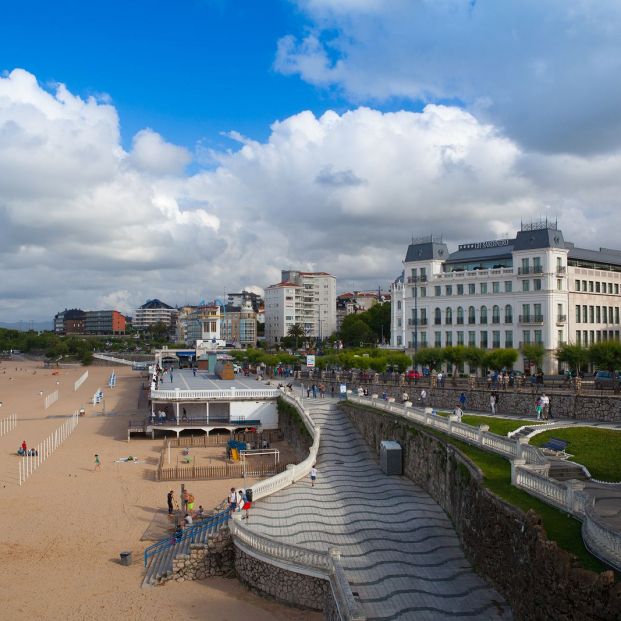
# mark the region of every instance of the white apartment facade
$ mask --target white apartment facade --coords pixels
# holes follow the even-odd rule
[[[268,343],[276,344],[287,334],[292,325],[299,324],[303,327],[306,337],[324,339],[330,336],[336,329],[336,278],[324,272],[303,272],[283,269],[281,282],[265,289],[265,338]]]
[[[564,240],[556,225],[547,222],[524,225],[514,238],[462,244],[451,254],[442,240],[431,237],[411,241],[403,264],[403,274],[392,286],[391,345],[413,351],[422,347],[460,345],[493,348],[510,347],[519,349],[523,343],[542,343],[545,349],[544,373],[555,373],[560,369],[553,352],[564,342],[588,344],[619,337],[619,318],[621,274],[621,252],[604,249],[594,251],[577,248]],[[519,368],[525,362],[520,359],[515,368]]]
[[[132,322],[133,327],[138,330],[143,330],[154,324],[162,323],[171,328],[175,326],[178,314],[178,310],[164,303],[157,299],[148,300],[148,301],[139,308],[134,311]]]

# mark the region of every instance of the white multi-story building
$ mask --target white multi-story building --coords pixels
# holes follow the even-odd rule
[[[451,254],[441,239],[430,237],[412,240],[405,257],[403,274],[392,286],[391,345],[413,351],[421,347],[462,345],[486,348],[519,347],[524,343],[540,343],[545,347],[544,373],[554,373],[560,369],[553,352],[564,342],[588,345],[603,340],[619,338],[619,319],[621,272],[621,252],[602,248],[598,251],[577,248],[565,240],[555,224],[546,222],[524,225],[514,238],[462,244]]]
[[[324,272],[305,272],[282,270],[282,282],[265,289],[265,335],[267,343],[278,343],[282,337],[287,336],[290,327],[295,324],[301,324],[307,337],[323,339],[329,337],[336,329],[336,278]]]
[[[164,303],[158,299],[148,300],[148,301],[138,309],[135,310],[132,324],[135,329],[140,330],[145,329],[150,326],[161,323],[172,329],[175,327],[178,314],[178,310]]]

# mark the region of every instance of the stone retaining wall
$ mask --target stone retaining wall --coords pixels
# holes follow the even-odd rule
[[[234,576],[234,549],[230,532],[227,527],[223,527],[207,544],[192,544],[190,554],[173,560],[173,575],[167,579],[181,582],[188,580],[198,580],[216,576]]]
[[[467,398],[466,410],[490,413],[490,391],[482,388],[471,390],[460,388],[452,388],[447,381],[445,388],[430,388],[426,386],[400,386],[376,384],[369,385],[369,394],[377,394],[381,396],[384,391],[390,396],[401,402],[403,391],[407,392],[414,405],[420,405],[419,397],[422,387],[427,392],[426,405],[437,409],[452,410],[459,402],[460,393],[464,392]],[[606,422],[621,422],[621,396],[609,396],[545,393],[550,397],[551,413],[553,417],[577,420],[594,420]],[[527,387],[520,392],[498,390],[499,400],[496,411],[500,414],[507,414],[534,419],[536,415],[535,410],[536,400],[546,389],[539,387],[533,392]]]
[[[378,456],[381,440],[396,440],[402,445],[404,474],[430,494],[450,516],[467,555],[477,572],[484,576],[505,596],[512,607],[516,620],[600,621],[621,619],[621,583],[615,583],[614,572],[607,571],[600,574],[582,569],[575,558],[548,539],[539,517],[532,510],[526,514],[502,501],[483,486],[481,473],[471,462],[452,446],[411,423],[395,415],[344,402],[343,407],[348,417]]]
[[[305,575],[286,570],[258,559],[235,547],[235,567],[239,580],[253,591],[262,595],[266,595],[286,604],[319,611],[335,609],[333,598],[330,584],[328,580]]]
[[[296,458],[298,462],[303,461],[308,455],[309,450],[312,443],[312,439],[306,430],[304,424],[294,408],[279,398],[278,405],[278,412],[279,428],[282,430],[284,438],[287,442],[295,451]]]

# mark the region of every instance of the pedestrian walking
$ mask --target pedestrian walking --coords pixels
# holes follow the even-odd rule
[[[311,487],[314,487],[318,472],[315,466],[316,465],[313,465],[310,471]]]
[[[492,415],[496,415],[496,410],[497,398],[496,394],[493,390],[490,395],[490,406]]]
[[[426,405],[427,393],[425,389],[423,388],[421,391],[420,396],[420,400],[422,404],[423,408]]]
[[[541,420],[542,416],[543,405],[542,404],[541,397],[538,397],[536,403],[536,412],[537,420]]]
[[[101,464],[100,459],[98,454],[95,454],[95,463],[94,470],[97,471],[101,469]]]
[[[170,490],[167,495],[168,514],[170,515],[173,513],[174,505],[173,506],[174,500],[174,491]]]
[[[467,398],[464,392],[461,392],[459,399],[460,406],[462,410],[465,408],[466,404]]]
[[[461,422],[463,414],[463,412],[459,404],[454,409],[453,413],[455,417],[457,417],[458,422]]]
[[[544,420],[548,420],[549,416],[549,409],[550,401],[548,396],[544,393],[542,393],[541,398],[542,412]]]
[[[236,509],[238,500],[237,496],[237,492],[233,486],[230,490],[229,497],[228,496],[229,508],[230,512],[234,512]]]

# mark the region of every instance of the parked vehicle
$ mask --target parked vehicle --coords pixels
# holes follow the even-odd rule
[[[410,380],[417,380],[421,378],[422,376],[420,372],[414,369],[411,369],[407,371],[407,379]]]
[[[611,388],[613,387],[613,379],[612,372],[604,370],[600,370],[595,373],[594,383],[596,389]],[[616,379],[617,384],[621,384],[621,371],[615,371]]]

